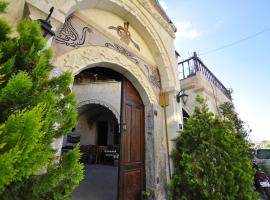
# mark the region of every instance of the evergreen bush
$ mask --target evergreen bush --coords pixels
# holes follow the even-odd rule
[[[255,171],[252,166],[252,162],[250,158],[249,144],[246,138],[248,131],[244,129],[244,124],[235,113],[233,104],[229,102],[222,105],[220,109],[223,117],[215,115],[209,111],[205,100],[197,96],[197,101],[201,105],[195,108],[195,112],[188,120],[185,124],[185,129],[181,132],[176,140],[176,147],[172,153],[172,158],[174,162],[175,171],[169,185],[169,192],[171,200],[253,200],[258,199],[253,187],[254,175]]]
[[[72,191],[78,184],[83,177],[83,166],[79,163],[80,155],[78,147],[68,153],[58,162],[56,162],[56,153],[51,144],[54,139],[66,135],[76,124],[77,111],[76,110],[76,101],[73,93],[65,95],[72,80],[70,72],[66,72],[59,76],[50,79],[49,74],[53,67],[50,63],[52,55],[52,49],[45,48],[46,42],[41,33],[40,25],[34,21],[23,21],[19,23],[17,27],[18,37],[10,37],[11,29],[6,20],[0,19],[0,199],[18,199],[23,200],[52,199],[69,199]],[[4,11],[6,3],[0,1],[0,12]]]

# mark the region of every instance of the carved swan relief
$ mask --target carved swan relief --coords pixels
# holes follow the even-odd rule
[[[72,25],[71,22],[73,16],[71,16],[66,19],[66,20],[58,35],[55,38],[56,43],[64,44],[68,46],[75,47],[75,48],[84,44],[85,42],[87,32],[88,33],[93,33],[93,31],[88,27],[83,27],[81,36],[80,38],[78,33]]]

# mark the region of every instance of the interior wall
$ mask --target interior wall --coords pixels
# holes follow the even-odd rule
[[[102,105],[109,108],[119,119],[118,119],[120,122],[120,114],[121,100],[120,102],[121,96],[121,82],[117,81],[105,81],[103,82],[94,82],[88,83],[74,84],[72,88],[72,91],[76,94],[77,100],[79,103],[86,102],[90,100],[92,101],[88,103],[94,103]]]
[[[78,120],[78,124],[73,132],[73,134],[78,135],[80,135],[80,140],[81,145],[97,145],[98,141],[98,123],[101,121],[107,121],[108,125],[108,132],[107,145],[114,145],[114,134],[115,126],[117,126],[117,123],[115,118],[112,113],[106,113],[106,114],[101,111],[99,112],[105,114],[101,116],[99,116],[95,115],[100,111],[96,110],[93,110],[89,109],[79,116]]]
[[[95,145],[97,140],[97,130],[96,123],[92,123],[94,122],[86,116],[88,115],[82,114],[84,115],[79,116],[78,120],[78,124],[75,129],[74,134],[82,136],[80,138],[81,145]]]

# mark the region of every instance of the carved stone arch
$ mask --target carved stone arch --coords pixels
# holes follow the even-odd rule
[[[55,66],[64,68],[64,70],[71,70],[74,76],[79,73],[85,69],[97,66],[101,67],[110,68],[120,73],[132,82],[135,87],[139,93],[143,101],[144,105],[154,104],[158,104],[158,97],[155,93],[148,79],[139,67],[133,62],[123,55],[112,49],[104,47],[98,46],[88,46],[82,47],[72,50],[60,56],[55,58],[52,64]]]
[[[77,107],[78,109],[86,105],[93,104],[97,104],[105,107],[111,111],[114,115],[117,120],[118,124],[120,124],[120,114],[113,106],[108,103],[98,99],[90,99],[88,100],[87,100],[79,102],[79,105]]]
[[[111,0],[95,0],[91,1],[87,0],[83,0],[79,1],[72,1],[65,5],[65,9],[58,9],[67,17],[71,14],[81,9],[93,8],[102,9],[113,13],[118,15],[129,22],[138,32],[144,38],[146,43],[149,47],[155,57],[158,67],[160,75],[162,85],[162,89],[172,88],[179,84],[175,72],[174,68],[175,64],[170,57],[175,52],[169,52],[166,48],[166,42],[161,39],[159,31],[154,26],[150,19],[146,16],[143,4],[146,5],[147,9],[153,8],[150,2],[143,0],[133,1]],[[155,13],[151,12],[153,19],[157,20],[157,22],[162,25],[173,38],[175,34],[170,31],[172,31],[170,25],[164,26],[164,19],[161,23],[161,20]],[[50,0],[51,2],[56,4],[60,6],[60,3],[58,3],[54,0]]]

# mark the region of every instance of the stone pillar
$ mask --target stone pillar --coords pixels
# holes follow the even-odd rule
[[[155,195],[155,199],[159,200],[160,199],[167,199],[167,194],[166,190],[167,182],[167,174],[169,170],[168,165],[168,157],[166,147],[166,142],[164,136],[165,129],[164,126],[164,121],[163,108],[158,105],[150,105],[145,107],[145,116],[146,122],[145,131],[146,135],[145,136],[145,147],[146,181],[146,188],[154,191]]]

